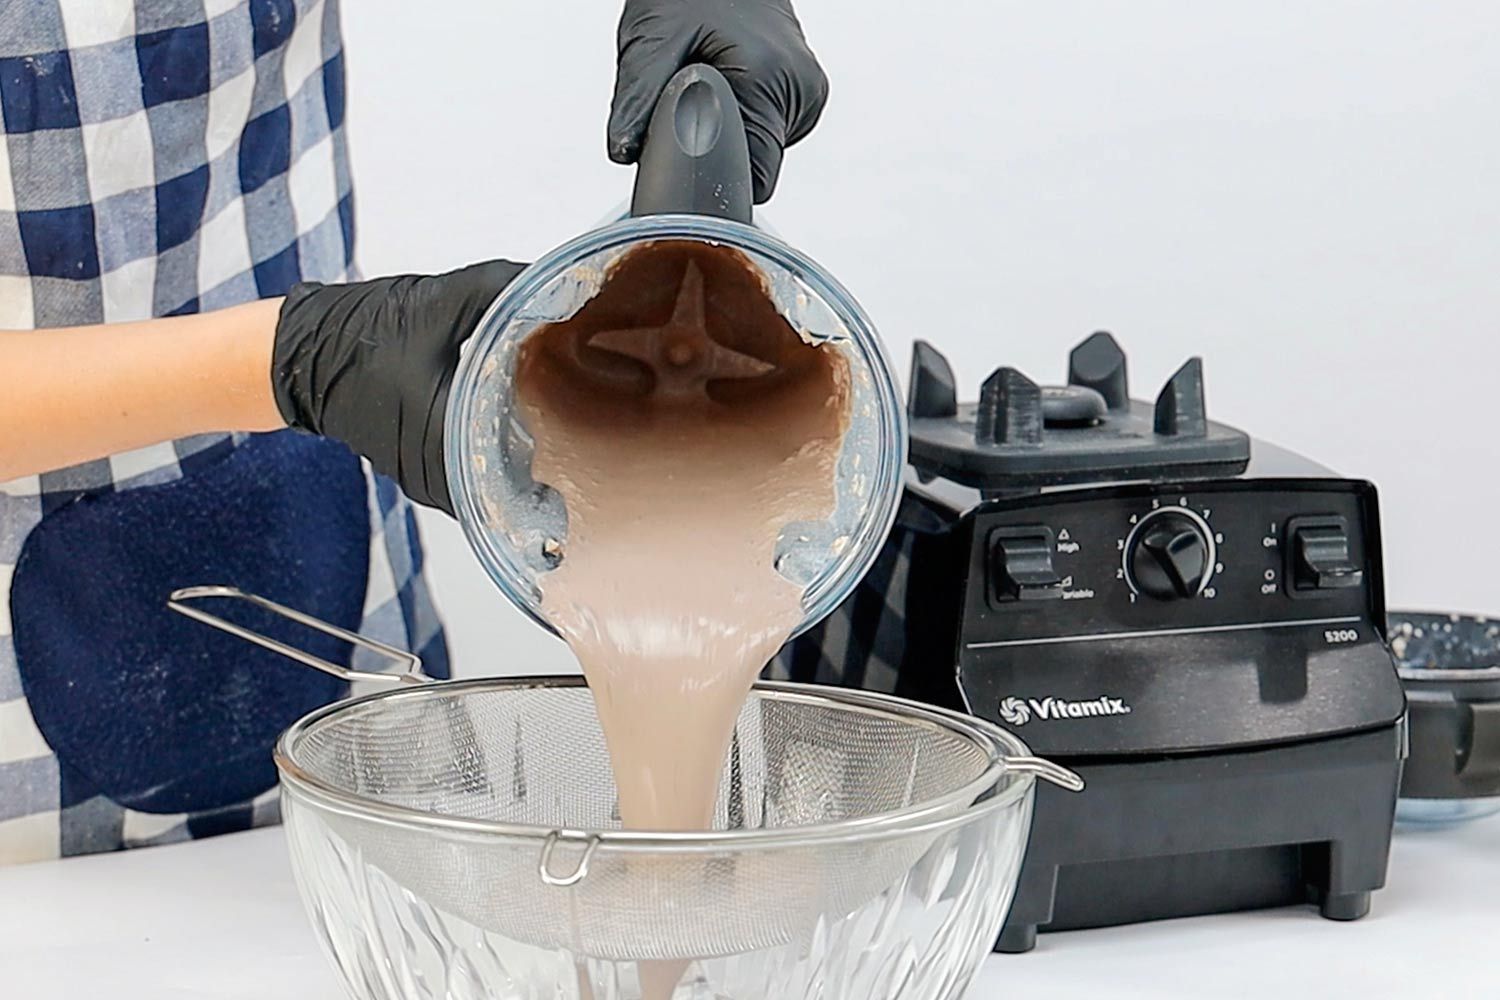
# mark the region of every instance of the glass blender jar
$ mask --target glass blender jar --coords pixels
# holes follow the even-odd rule
[[[778,538],[774,566],[802,589],[803,618],[794,635],[816,624],[846,597],[875,558],[896,514],[906,456],[905,413],[891,365],[873,325],[854,299],[824,268],[753,223],[748,149],[736,99],[724,77],[709,66],[693,65],[680,70],[667,86],[653,114],[641,157],[629,213],[562,245],[533,263],[495,299],[466,346],[448,403],[445,444],[448,478],[457,516],[478,559],[504,594],[545,628],[539,580],[564,557],[568,515],[560,495],[532,477],[533,440],[518,411],[514,384],[519,349],[533,333],[574,316],[600,290],[614,265],[628,252],[657,241],[695,241],[735,250],[761,279],[766,296],[805,343],[841,353],[852,379],[848,423],[835,468],[835,506],[823,522],[788,524]]]

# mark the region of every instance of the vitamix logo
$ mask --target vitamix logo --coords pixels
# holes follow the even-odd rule
[[[1055,720],[1127,715],[1133,710],[1123,699],[1104,697],[1083,701],[1066,701],[1049,696],[1041,699],[1022,699],[1009,696],[1000,702],[999,713],[1003,721],[1014,726],[1024,725],[1034,718],[1041,720]]]
[[[1023,725],[1030,720],[1032,712],[1028,704],[1023,700],[1013,697],[1009,697],[1000,702],[999,713],[1004,721],[1013,725]]]

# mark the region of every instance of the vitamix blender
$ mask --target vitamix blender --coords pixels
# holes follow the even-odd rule
[[[1039,932],[1310,902],[1332,920],[1361,918],[1384,877],[1406,738],[1402,687],[1383,641],[1385,617],[1376,490],[1206,418],[1201,362],[1189,360],[1150,403],[1129,399],[1124,354],[1109,334],[1095,334],[1072,352],[1066,386],[1040,387],[1012,368],[999,368],[984,382],[977,404],[959,404],[954,376],[941,354],[919,343],[910,384],[911,469],[896,528],[868,579],[833,616],[783,653],[778,665],[785,674],[884,689],[967,711],[1002,724],[1086,779],[1081,796],[1041,792],[1019,888],[997,949],[1028,951]]]

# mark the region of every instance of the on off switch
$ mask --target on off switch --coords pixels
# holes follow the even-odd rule
[[[993,590],[996,600],[1002,602],[1058,599],[1062,596],[1061,578],[1053,567],[1052,556],[1056,544],[1053,530],[1044,526],[997,529],[991,536],[991,557]]]
[[[1363,581],[1363,572],[1352,556],[1347,523],[1343,517],[1295,518],[1287,525],[1291,543],[1289,554],[1291,563],[1288,579],[1294,595],[1359,587]]]

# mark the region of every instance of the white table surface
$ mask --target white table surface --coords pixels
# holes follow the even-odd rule
[[[1500,816],[1440,832],[1398,833],[1387,888],[1376,894],[1372,914],[1357,923],[1339,924],[1319,919],[1309,907],[1189,919],[1112,929],[1044,935],[1034,953],[990,958],[969,998],[1014,997],[1250,997],[1276,1000],[1401,997],[1410,1000],[1500,997]],[[270,829],[175,846],[0,869],[0,998],[23,1000],[344,1000],[303,918],[279,830]]]

